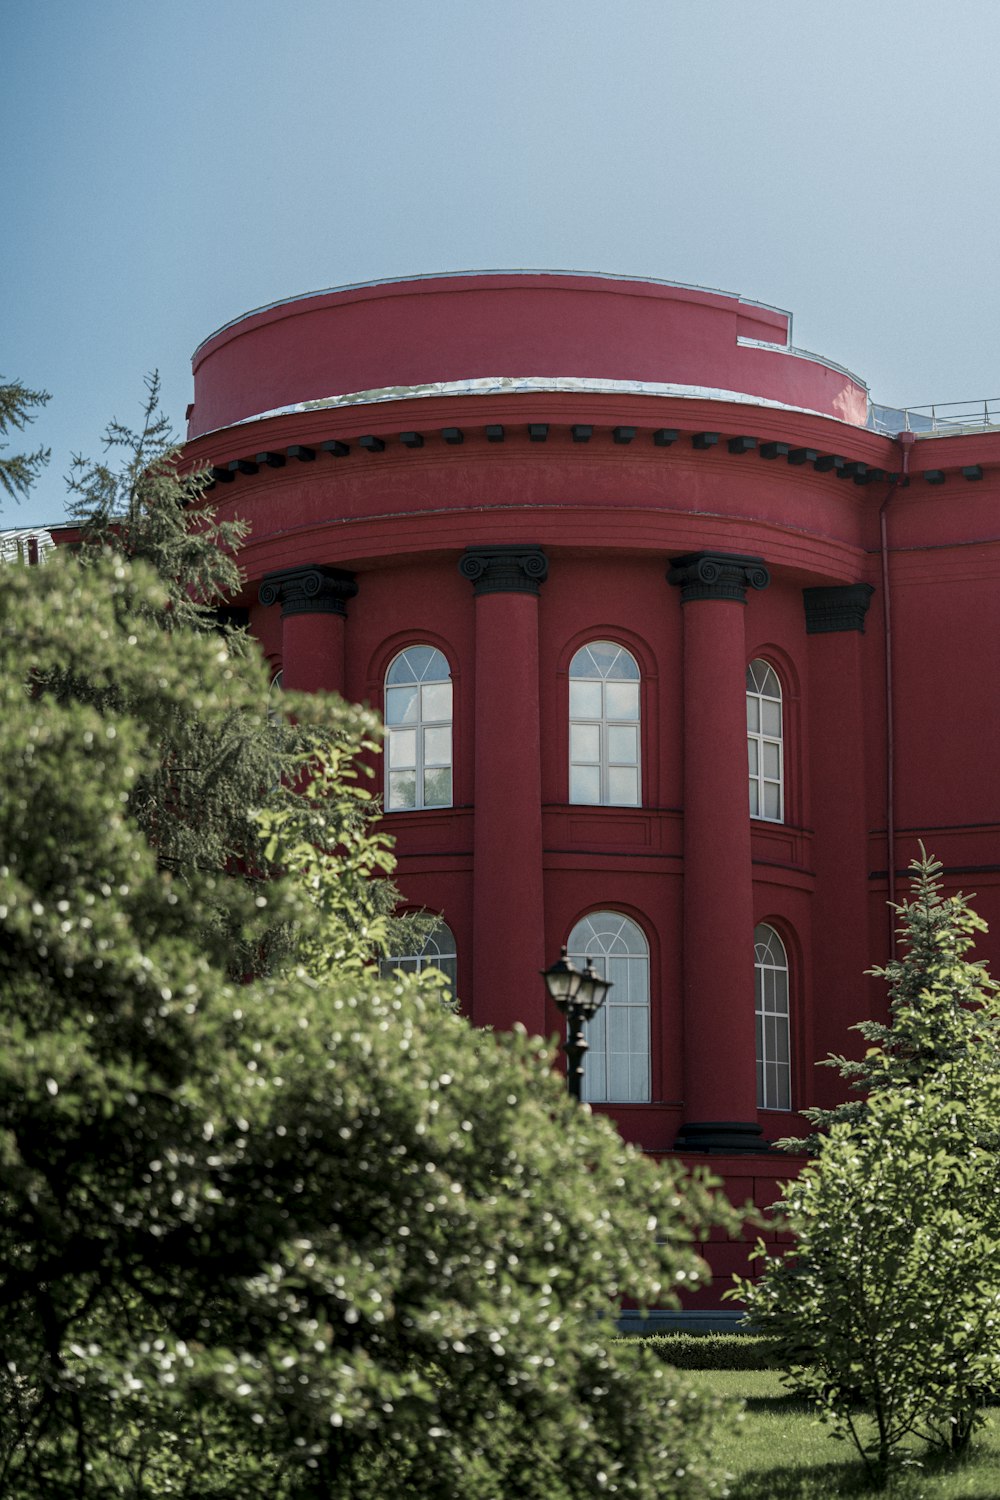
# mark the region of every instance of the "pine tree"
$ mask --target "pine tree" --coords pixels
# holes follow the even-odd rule
[[[963,1089],[978,1076],[1000,1069],[1000,1003],[997,985],[982,964],[967,957],[977,934],[987,931],[986,923],[972,910],[963,894],[942,894],[942,865],[921,847],[921,856],[911,861],[911,900],[897,907],[901,956],[869,971],[889,984],[889,1024],[867,1019],[852,1027],[870,1044],[862,1059],[831,1054],[822,1065],[837,1068],[856,1096],[831,1109],[812,1108],[802,1111],[816,1129],[811,1137],[780,1142],[786,1149],[815,1151],[821,1136],[835,1123],[864,1124],[867,1095],[876,1090],[920,1084],[926,1076],[963,1078]]]
[[[436,919],[394,916],[399,892],[386,874],[388,839],[375,839],[383,853],[378,869],[356,876],[348,853],[368,832],[378,810],[374,799],[361,793],[367,766],[360,762],[354,724],[346,737],[331,729],[331,718],[318,703],[310,703],[294,716],[245,711],[205,718],[196,703],[160,727],[160,756],[130,793],[130,812],[156,847],[160,863],[178,879],[223,869],[264,891],[275,872],[259,814],[264,806],[307,839],[314,808],[300,794],[324,756],[335,764],[338,781],[353,777],[359,794],[341,806],[331,878],[353,886],[353,907],[371,953],[417,949]],[[243,581],[235,556],[247,530],[242,520],[220,520],[210,499],[207,469],[184,470],[168,417],[160,410],[158,375],[150,374],[139,427],[113,419],[104,433],[105,460],[74,459],[69,479],[71,514],[81,529],[80,563],[89,567],[109,553],[152,566],[165,590],[156,604],[137,596],[133,606],[169,634],[209,632],[217,642],[221,672],[238,672],[240,662],[258,655],[256,643],[227,616],[226,608]],[[267,968],[290,937],[280,924],[272,924],[266,941],[249,948],[235,928],[230,934],[233,973],[245,974]],[[119,686],[87,684],[85,671],[70,682],[64,672],[61,691],[100,702],[114,702]],[[362,734],[367,758],[377,751],[380,732],[372,719]],[[206,922],[224,922],[223,911],[205,909]]]
[[[4,383],[0,378],[0,439],[13,429],[21,433],[35,418],[37,408],[47,403],[50,397],[48,392],[30,389],[18,381]],[[0,440],[0,485],[8,496],[16,500],[26,496],[41,470],[49,460],[51,450],[41,447],[32,453],[6,455],[2,452],[8,445]]]

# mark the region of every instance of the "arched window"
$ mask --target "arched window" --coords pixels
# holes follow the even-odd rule
[[[437,968],[446,976],[451,994],[455,994],[457,979],[457,956],[455,938],[447,924],[439,920],[433,932],[427,937],[419,951],[415,953],[388,955],[379,960],[379,969],[381,977],[389,977],[397,970],[418,973],[429,967]]]
[[[754,930],[755,958],[757,1102],[759,1108],[786,1110],[791,1109],[790,1064],[789,981],[786,952],[778,934],[769,926],[760,924]]]
[[[394,657],[385,679],[385,811],[452,806],[452,682],[448,663],[442,652],[428,645],[413,645]]]
[[[780,822],[784,817],[783,798],[782,697],[780,682],[772,667],[763,659],[756,659],[747,667],[746,680],[750,817]]]
[[[587,1026],[589,1050],[585,1056],[583,1097],[592,1102],[644,1102],[650,1099],[650,1037],[649,950],[644,934],[637,924],[620,913],[604,911],[589,914],[572,929],[567,946],[569,955],[580,968],[592,957],[596,969],[613,984],[604,1004]]]
[[[639,727],[640,713],[639,693],[640,675],[636,661],[625,648],[609,641],[594,641],[577,650],[570,665],[570,744],[569,803],[629,806],[641,804]]]

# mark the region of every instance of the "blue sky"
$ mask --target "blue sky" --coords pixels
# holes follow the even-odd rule
[[[30,501],[3,508],[2,526],[59,520],[64,506],[63,476],[74,450],[98,456],[107,419],[138,417],[145,373],[157,366],[178,433],[191,392],[190,353],[214,328],[252,307],[311,289],[410,273],[497,267],[549,267],[647,275],[722,288],[793,310],[795,342],[854,368],[883,403],[914,404],[1000,395],[997,359],[1000,4],[989,0],[704,0],[57,0],[1,6],[0,373],[52,391],[29,439],[52,446],[52,464]]]

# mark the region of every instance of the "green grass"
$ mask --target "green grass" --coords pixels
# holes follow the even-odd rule
[[[743,1419],[719,1437],[718,1468],[735,1476],[730,1500],[831,1500],[835,1497],[886,1495],[895,1500],[1000,1500],[1000,1410],[990,1410],[985,1424],[974,1435],[971,1455],[958,1465],[931,1465],[894,1474],[885,1490],[873,1491],[852,1445],[834,1439],[803,1402],[787,1394],[778,1371],[691,1371],[690,1380],[705,1389],[746,1403]]]

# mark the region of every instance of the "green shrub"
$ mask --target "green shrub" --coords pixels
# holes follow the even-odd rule
[[[643,1346],[656,1356],[677,1369],[696,1370],[759,1370],[784,1368],[780,1355],[778,1341],[772,1337],[737,1333],[704,1333],[677,1332],[666,1334],[627,1338],[622,1341]]]

